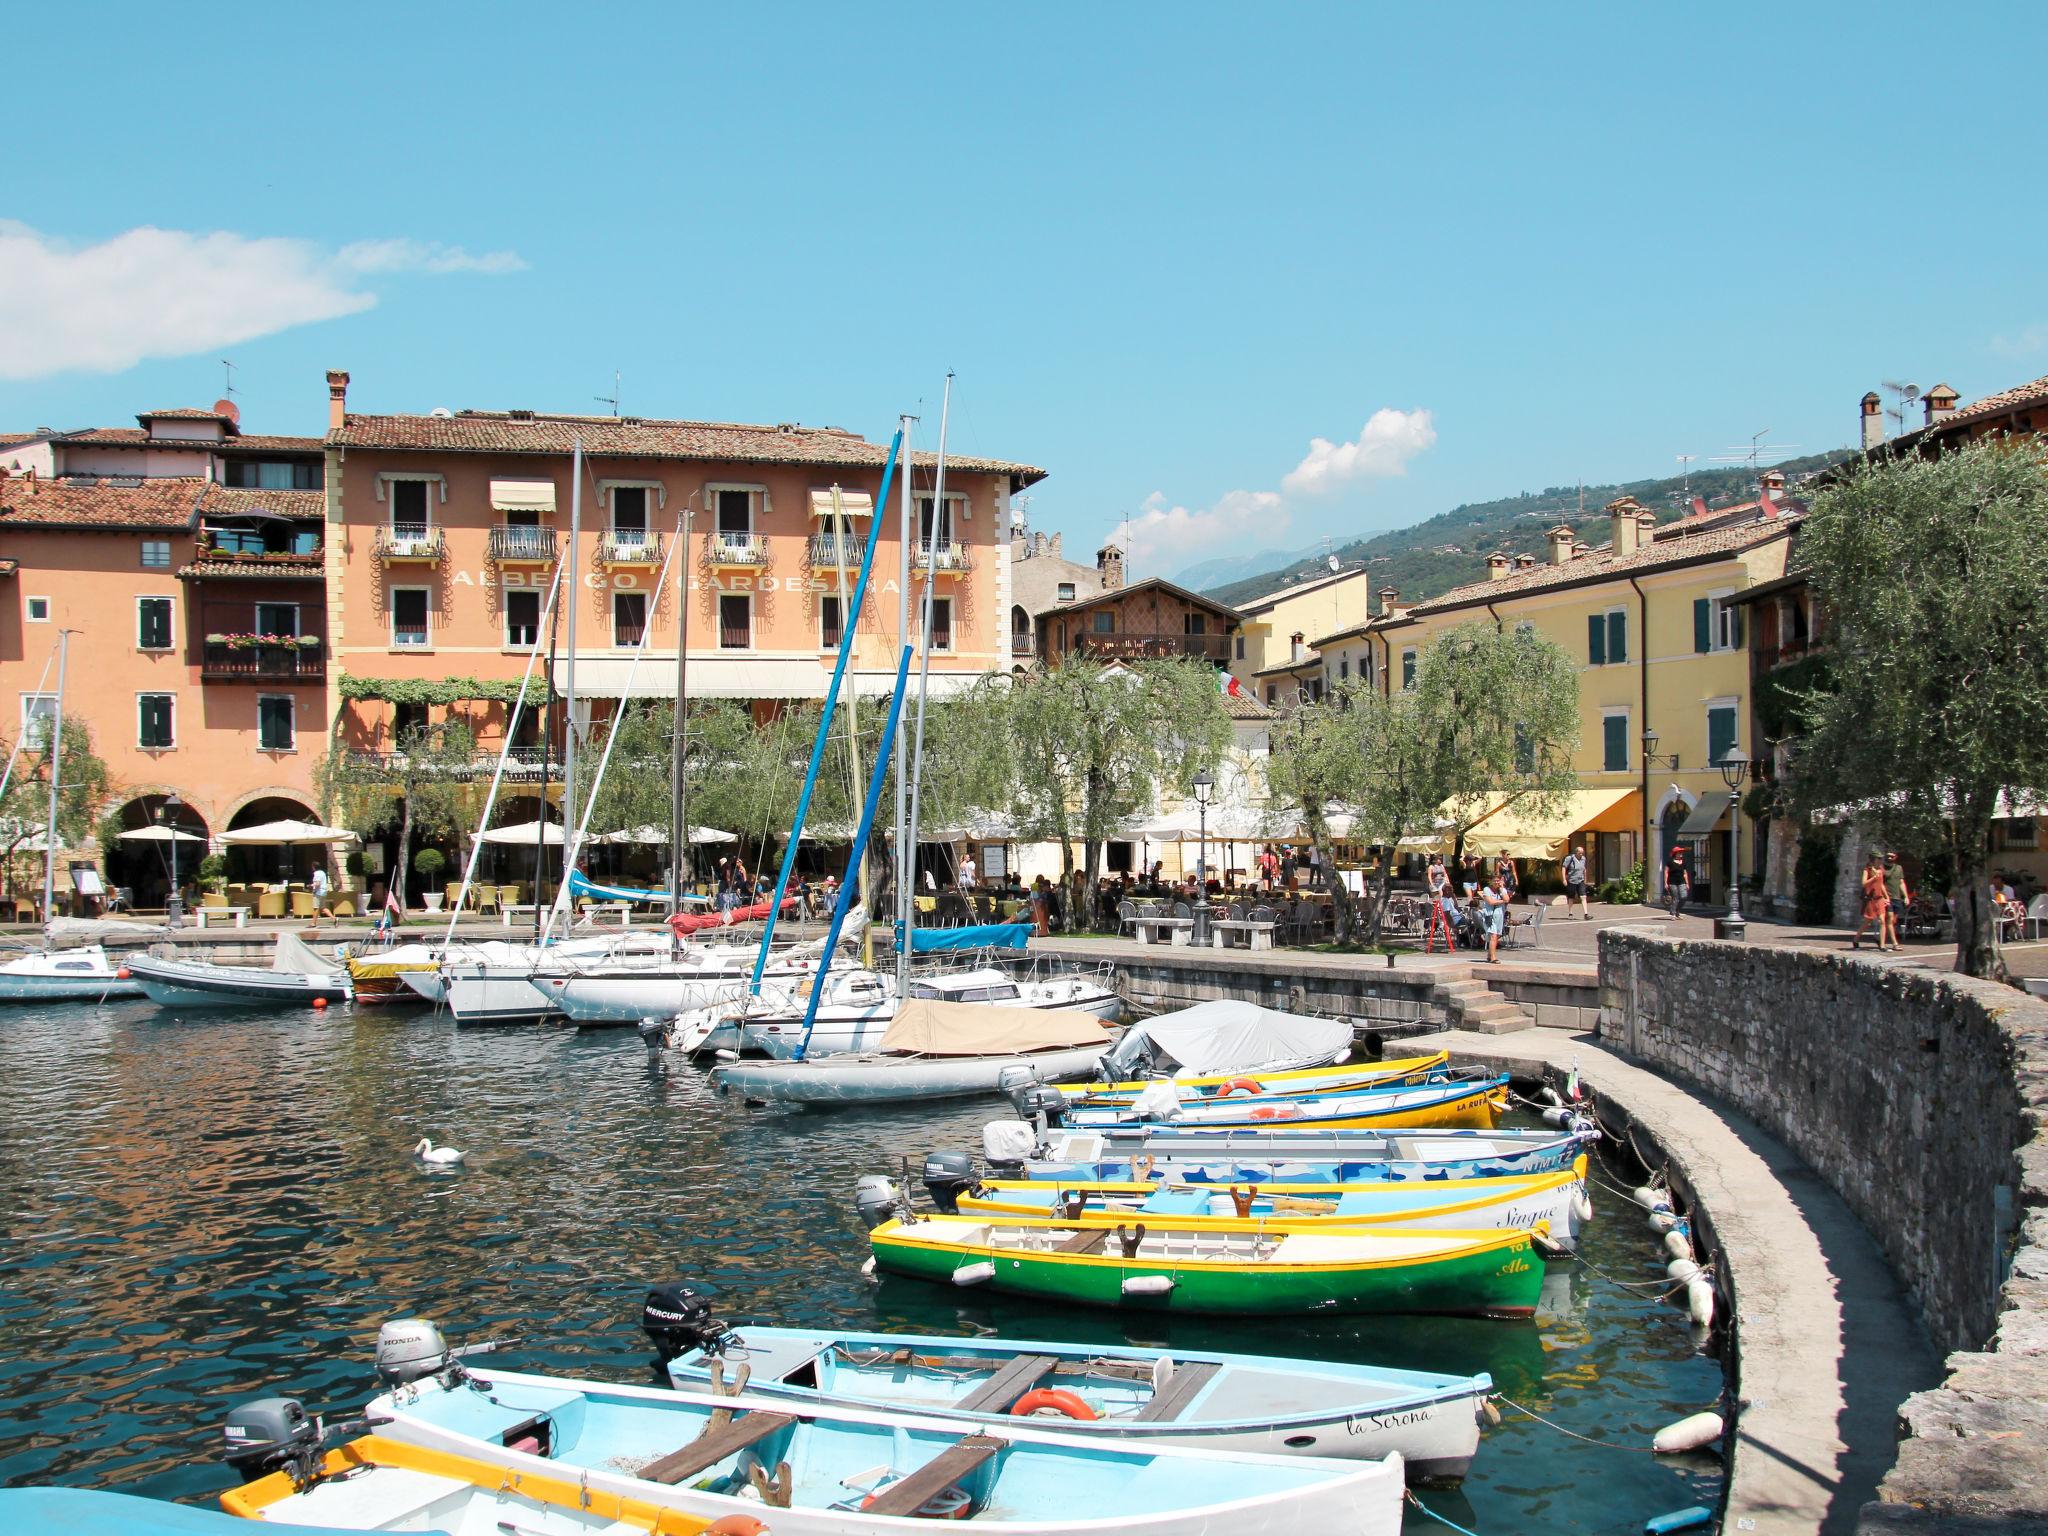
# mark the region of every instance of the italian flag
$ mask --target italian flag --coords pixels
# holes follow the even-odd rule
[[[1224,696],[1245,697],[1244,690],[1239,680],[1227,671],[1219,669],[1218,673],[1220,693]]]

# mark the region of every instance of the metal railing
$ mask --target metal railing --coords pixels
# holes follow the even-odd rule
[[[465,780],[490,777],[496,770],[499,751],[494,747],[480,750],[466,760],[422,765],[418,771],[420,777]],[[351,767],[361,771],[389,774],[396,779],[415,771],[408,754],[393,750],[356,750],[346,753],[346,760]],[[512,748],[507,755],[506,779],[524,782],[538,780],[542,775],[547,749],[536,745]]]
[[[438,561],[446,556],[445,537],[439,528],[418,524],[382,524],[377,527],[373,541],[373,557],[382,560],[411,560]]]
[[[202,681],[233,682],[278,682],[323,681],[326,673],[326,659],[323,647],[266,646],[232,647],[227,645],[205,644],[201,659]]]
[[[768,562],[767,536],[757,533],[713,530],[706,539],[704,559],[713,565],[744,567],[765,566]]]
[[[843,538],[829,532],[819,532],[810,536],[808,547],[808,561],[813,568],[831,569],[842,568],[857,569],[865,552],[865,540],[850,534]]]
[[[1224,635],[1127,631],[1107,633],[1088,631],[1073,640],[1073,648],[1107,659],[1162,659],[1182,656],[1197,657],[1217,662],[1227,661],[1231,639]]]
[[[550,563],[556,558],[558,544],[556,531],[551,528],[529,525],[500,524],[491,528],[487,543],[487,557],[494,561]]]
[[[926,540],[920,542],[914,552],[914,565],[920,570],[934,570],[940,573],[959,573],[968,571],[973,566],[968,545],[950,541],[935,542]]]
[[[662,534],[652,530],[614,530],[604,533],[600,544],[599,557],[604,563],[657,565],[661,562],[663,549]]]

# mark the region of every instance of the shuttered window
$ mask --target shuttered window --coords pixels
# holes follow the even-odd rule
[[[1627,618],[1625,610],[1615,609],[1604,613],[1590,615],[1588,621],[1588,664],[1595,666],[1626,663],[1627,657]]]
[[[1401,686],[1404,691],[1411,691],[1416,687],[1417,651],[1413,648],[1403,649],[1401,660]]]
[[[1706,653],[1712,649],[1712,605],[1710,599],[1700,598],[1693,602],[1693,616],[1694,644],[1695,653]]]
[[[1708,755],[1710,765],[1718,765],[1723,757],[1737,745],[1737,708],[1733,705],[1715,705],[1708,708]]]
[[[263,695],[257,699],[258,719],[259,749],[266,751],[289,751],[295,749],[295,700],[289,695]]]
[[[1598,666],[1606,664],[1606,614],[1593,614],[1588,618],[1588,665]]]
[[[1625,714],[1610,714],[1603,717],[1603,769],[1611,772],[1626,771],[1628,767],[1628,733],[1629,717]]]
[[[145,749],[168,749],[174,745],[173,711],[173,697],[165,692],[138,695],[138,747]]]
[[[1625,664],[1628,659],[1627,616],[1625,611],[1617,609],[1607,613],[1607,659],[1609,664]]]
[[[172,600],[167,597],[144,597],[138,599],[138,648],[146,650],[169,650],[172,645]]]

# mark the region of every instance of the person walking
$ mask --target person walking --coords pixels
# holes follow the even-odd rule
[[[1566,891],[1568,912],[1571,901],[1577,901],[1580,920],[1590,920],[1587,891],[1588,875],[1587,861],[1582,846],[1573,846],[1562,861],[1562,876]]]
[[[1869,855],[1861,875],[1861,906],[1859,923],[1852,937],[1852,949],[1860,949],[1862,937],[1872,922],[1878,923],[1878,948],[1884,949],[1885,918],[1888,905],[1881,853],[1873,850]]]
[[[324,864],[315,864],[310,878],[309,885],[317,916],[324,917],[331,916],[329,897],[329,877]]]
[[[1492,882],[1481,890],[1480,896],[1483,906],[1483,921],[1487,950],[1487,964],[1498,964],[1498,947],[1505,930],[1507,913],[1511,898],[1501,874],[1497,869]]]
[[[1502,881],[1511,902],[1519,893],[1519,881],[1516,866],[1506,849],[1502,849],[1498,854],[1495,865],[1495,874]]]
[[[1690,875],[1685,845],[1681,842],[1674,842],[1666,856],[1664,864],[1664,891],[1666,908],[1674,919],[1679,915],[1690,894]]]
[[[1903,948],[1900,930],[1900,925],[1909,905],[1910,897],[1903,868],[1895,851],[1885,853],[1883,870],[1887,901],[1883,920],[1881,949],[1886,943],[1891,950],[1898,951]]]

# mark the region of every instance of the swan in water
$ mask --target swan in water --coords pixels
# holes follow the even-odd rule
[[[462,1163],[466,1157],[466,1153],[446,1146],[435,1147],[429,1138],[423,1137],[413,1150],[416,1158],[431,1165],[450,1166]]]

